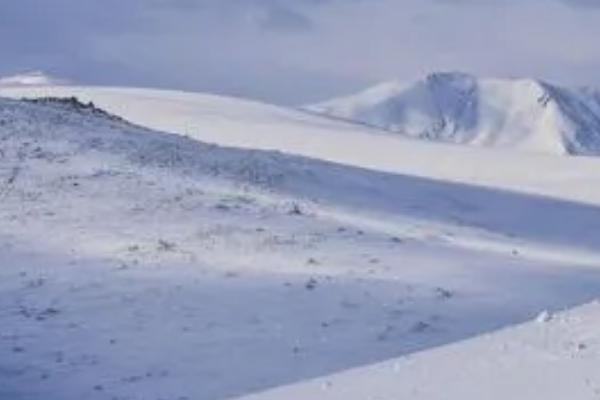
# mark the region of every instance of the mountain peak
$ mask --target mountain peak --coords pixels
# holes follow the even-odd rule
[[[56,78],[42,71],[29,71],[22,73],[5,77],[0,77],[0,86],[51,86],[64,85],[68,84],[68,81],[64,79]]]
[[[481,78],[461,72],[440,72],[430,74],[418,81],[406,83],[391,81],[348,97],[336,99],[307,107],[310,111],[368,125],[411,137],[452,143],[517,149],[558,154],[573,154],[600,155],[600,95],[595,91],[563,88],[537,79],[525,78]]]
[[[454,82],[473,81],[477,79],[475,76],[464,72],[454,71],[442,71],[430,73],[425,77],[425,81],[432,82]]]

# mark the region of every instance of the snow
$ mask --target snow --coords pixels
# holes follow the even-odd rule
[[[600,178],[597,160],[593,157],[557,157],[553,155],[515,152],[511,149],[498,149],[476,148],[408,139],[403,135],[393,134],[307,114],[302,112],[246,100],[204,94],[145,89],[94,87],[51,86],[42,87],[0,88],[0,96],[19,98],[52,96],[65,97],[75,96],[84,102],[91,101],[99,107],[137,124],[164,132],[175,133],[205,142],[243,148],[279,151],[351,166],[393,173],[502,189],[588,203],[600,204],[600,187],[596,184]]]
[[[502,400],[519,398],[552,400],[573,399],[595,399],[600,393],[600,303],[596,302],[560,314],[554,319],[544,324],[530,323],[441,348],[334,375],[252,396],[241,398],[245,400],[303,399],[352,400],[377,399],[440,399],[453,400],[476,399]]]
[[[537,316],[536,321],[540,323],[545,323],[551,320],[552,318],[552,316],[548,311],[544,310]]]
[[[310,111],[350,121],[354,121],[409,136],[444,142],[530,151],[553,154],[600,155],[600,94],[592,89],[570,89],[531,79],[484,79],[461,73],[437,73],[415,83],[388,82],[354,95],[305,107]]]
[[[599,159],[591,157],[570,158],[422,142],[297,111],[238,99],[157,90],[52,86],[0,90],[0,94],[14,97],[46,95],[76,96],[82,100],[0,100],[0,397],[18,400],[65,399],[217,399],[234,398],[359,367],[332,379],[332,398],[411,398],[389,395],[418,388],[467,391],[467,379],[449,379],[462,357],[475,363],[465,371],[479,381],[492,380],[498,367],[498,385],[508,380],[517,360],[537,380],[545,369],[557,374],[572,365],[549,367],[547,353],[527,352],[528,346],[566,346],[564,338],[574,332],[576,354],[594,366],[594,305],[562,315],[555,312],[594,301],[600,291],[600,218]],[[267,398],[319,398],[325,377],[314,387],[312,382],[263,394]],[[513,364],[495,363],[497,353],[485,349],[486,338],[498,335],[505,344],[523,337],[527,344],[506,353]],[[597,377],[572,371],[567,377],[573,399],[586,399],[579,378],[596,385]],[[509,328],[534,319],[545,309],[553,318],[535,328]],[[379,367],[360,367],[390,359],[399,380],[379,373]],[[536,398],[514,380],[508,398]],[[420,360],[422,375],[412,375],[411,361]],[[430,372],[439,385],[424,385]],[[549,343],[535,329],[548,331]],[[356,376],[357,387],[344,383]]]

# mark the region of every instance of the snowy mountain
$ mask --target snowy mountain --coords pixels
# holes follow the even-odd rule
[[[273,150],[350,166],[390,173],[482,186],[595,204],[600,203],[600,192],[595,184],[600,177],[597,160],[584,157],[557,157],[553,154],[533,153],[522,154],[509,149],[503,150],[451,145],[439,142],[414,140],[401,135],[291,109],[248,100],[208,94],[153,89],[67,86],[0,87],[0,97],[23,98],[56,97],[68,98],[74,96],[85,103],[92,102],[99,107],[136,124],[163,132],[177,134],[208,143],[250,149]],[[502,171],[498,171],[496,165],[502,165]]]
[[[495,150],[427,142],[267,104],[212,95],[141,89],[38,86],[1,89],[0,107],[0,398],[20,400],[64,399],[226,399],[334,374],[331,399],[345,398],[345,370],[358,368],[361,387],[383,389],[366,394],[380,397],[427,388],[410,367],[415,358],[422,372],[459,394],[466,381],[446,379],[444,373],[460,370],[471,359],[480,381],[497,378],[496,372],[535,369],[537,379],[549,381],[575,357],[591,364],[597,361],[595,327],[585,322],[583,331],[566,316],[557,346],[546,347],[546,333],[527,328],[536,351],[528,343],[507,353],[497,348],[525,337],[511,326],[533,320],[542,310],[556,311],[594,301],[600,290],[600,176],[599,159]],[[264,394],[268,398],[304,399],[303,392],[316,390],[310,383]],[[482,351],[480,335],[505,328],[509,330]],[[361,367],[393,358],[393,380],[378,367]],[[529,398],[527,388],[515,384],[506,397]],[[573,399],[585,399],[580,382],[569,382]],[[585,374],[587,388],[600,386],[600,377]],[[574,317],[595,319],[595,305]],[[540,368],[556,357],[555,369]],[[328,378],[322,378],[318,387],[329,389]],[[490,355],[484,365],[478,355]]]
[[[557,154],[600,155],[600,92],[589,89],[570,89],[531,79],[482,79],[463,73],[437,73],[415,83],[390,82],[382,84],[355,95],[305,107],[310,111],[364,124],[413,137],[445,142],[490,147],[496,147]]]
[[[41,71],[32,71],[30,72],[4,77],[0,77],[0,87],[46,86],[64,85],[69,84],[67,80],[56,78],[49,75]]]

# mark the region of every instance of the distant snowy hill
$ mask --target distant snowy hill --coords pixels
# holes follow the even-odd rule
[[[0,77],[0,87],[46,86],[63,85],[68,84],[68,80],[53,77],[41,71],[34,71],[5,77]]]
[[[600,155],[600,92],[589,89],[569,89],[530,79],[481,79],[464,73],[437,73],[414,83],[388,82],[349,97],[341,98],[306,107],[310,111],[360,123],[407,135],[413,137],[453,143],[524,150],[557,154]]]

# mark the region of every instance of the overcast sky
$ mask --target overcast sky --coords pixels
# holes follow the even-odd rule
[[[459,70],[487,76],[532,76],[566,84],[589,84],[600,86],[600,0],[0,0],[0,74],[5,75],[30,70],[40,70],[81,83],[155,86],[230,94],[287,104],[299,104],[350,92],[376,82],[391,79],[414,79],[433,71]]]

